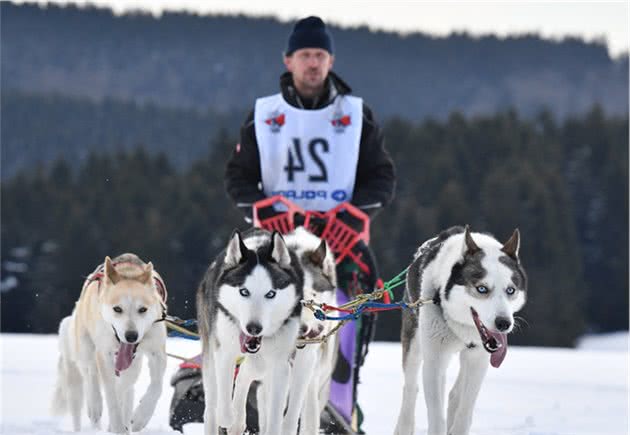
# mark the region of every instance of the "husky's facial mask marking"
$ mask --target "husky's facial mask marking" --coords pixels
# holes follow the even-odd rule
[[[507,242],[498,250],[480,248],[470,233],[470,229],[466,227],[464,233],[463,256],[462,261],[453,266],[445,291],[444,303],[448,305],[448,317],[457,322],[474,326],[478,331],[481,343],[488,352],[492,352],[491,363],[494,367],[499,367],[507,354],[507,334],[513,329],[514,323],[513,313],[521,308],[525,301],[525,276],[518,260],[518,250],[520,242],[520,235],[517,229]]]
[[[242,353],[255,353],[260,349],[262,336],[273,335],[282,323],[278,321],[295,309],[295,289],[292,283],[296,280],[291,268],[291,256],[282,236],[276,232],[272,234],[270,243],[267,249],[254,250],[248,249],[242,239],[240,232],[236,231],[232,237],[226,252],[224,273],[221,278],[223,284],[220,292],[219,303],[238,324],[241,332],[239,337]],[[289,313],[285,313],[287,305],[291,307]]]

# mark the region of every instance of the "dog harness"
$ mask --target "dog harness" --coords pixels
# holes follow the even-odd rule
[[[167,290],[164,281],[159,274],[155,271],[153,271],[153,276],[156,288],[161,298],[163,305],[167,304],[166,303],[167,297]],[[83,287],[85,287],[95,281],[99,282],[99,292],[100,290],[100,284],[101,280],[104,276],[104,270],[105,264],[101,264],[87,277]],[[137,264],[129,261],[122,262],[118,262],[112,263],[115,268],[123,264],[130,264],[137,267],[141,266]]]

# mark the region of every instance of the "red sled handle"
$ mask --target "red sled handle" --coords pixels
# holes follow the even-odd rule
[[[253,226],[285,234],[294,230],[296,226],[295,218],[299,215],[303,218],[303,226],[326,241],[335,255],[336,263],[339,264],[344,258],[349,257],[365,272],[369,274],[369,268],[361,258],[362,254],[355,248],[359,240],[368,245],[370,228],[369,216],[356,207],[349,203],[343,203],[326,212],[306,211],[281,195],[277,195],[256,202],[253,206]],[[281,209],[285,207],[286,211],[267,218],[261,218],[261,211],[281,203]],[[346,220],[351,220],[357,224],[350,226],[340,218],[341,214],[350,217]]]

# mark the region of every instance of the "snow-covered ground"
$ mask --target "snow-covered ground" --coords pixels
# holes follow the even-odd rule
[[[507,357],[500,369],[490,368],[477,403],[472,433],[478,435],[628,435],[628,333],[622,333],[611,336],[591,337],[581,341],[579,350],[539,348],[511,347]],[[0,341],[2,367],[0,432],[7,435],[18,434],[46,435],[70,431],[70,418],[55,419],[49,416],[48,409],[54,383],[57,352],[55,335],[1,334]],[[363,372],[359,398],[366,417],[365,429],[368,435],[387,435],[393,433],[401,398],[402,379],[400,345],[391,343],[373,343]],[[168,427],[168,409],[172,390],[168,379],[175,370],[178,361],[170,358],[165,388],[155,414],[144,433],[148,435],[175,435]],[[168,339],[167,351],[187,357],[199,352],[198,343],[177,339]],[[426,414],[422,398],[417,407],[416,434],[426,434]],[[185,426],[186,434],[202,434],[201,424]],[[454,382],[457,364],[455,360],[448,374],[449,382]],[[148,375],[144,371],[138,386],[143,389],[148,385]],[[91,430],[84,430],[83,434],[96,434]]]

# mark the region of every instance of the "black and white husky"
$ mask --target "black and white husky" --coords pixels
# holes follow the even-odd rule
[[[298,420],[301,435],[315,435],[319,434],[320,415],[327,400],[335,360],[336,340],[334,335],[325,343],[296,346],[292,360],[291,376],[283,381],[288,384],[288,402],[280,434],[295,435],[298,430]],[[325,242],[302,227],[298,227],[295,231],[284,236],[287,248],[298,257],[303,274],[303,299],[313,301],[321,304],[336,305],[336,275],[334,255]],[[268,387],[262,378],[265,374],[256,358],[246,357],[240,366],[239,373],[234,385],[233,406],[235,414],[235,423],[228,431],[228,435],[242,435],[246,427],[246,402],[250,387],[254,381],[262,381],[262,388],[257,389],[257,403],[264,405],[258,408],[258,422],[262,432],[266,434],[267,418],[267,397]],[[328,333],[334,326],[332,322],[318,320],[310,310],[303,309],[300,321],[300,339],[316,339]]]
[[[236,359],[247,354],[248,366],[257,373],[265,390],[266,402],[258,405],[265,415],[265,434],[280,435],[290,373],[289,358],[294,351],[299,330],[302,307],[303,273],[297,256],[289,250],[281,234],[255,229],[242,234],[235,232],[227,247],[209,267],[197,293],[198,324],[202,343],[202,372],[205,400],[204,427],[206,435],[217,435],[219,427],[232,428],[235,423],[235,414],[232,405],[232,393]]]
[[[294,358],[289,391],[289,400],[281,434],[296,434],[299,426],[299,435],[315,435],[319,434],[320,416],[327,402],[338,346],[336,335],[331,335],[325,343],[317,344],[307,344],[297,350]],[[304,300],[309,300],[321,304],[337,306],[336,290],[337,286],[335,257],[325,242],[301,227],[300,227],[286,236],[287,246],[297,254],[304,272]],[[311,310],[304,309],[301,320],[300,337],[306,339],[314,339],[327,335],[335,326],[334,322],[317,319]]]
[[[470,232],[468,228],[453,227],[424,243],[419,249],[407,273],[406,300],[412,303],[420,298],[433,300],[434,304],[411,310],[404,310],[402,331],[404,382],[402,405],[394,435],[411,435],[415,432],[414,413],[418,388],[418,370],[423,363],[423,384],[428,416],[428,435],[467,435],[470,429],[474,405],[489,364],[497,368],[505,357],[507,349],[507,335],[514,327],[514,313],[522,308],[526,300],[527,278],[518,256],[520,237],[517,229],[506,243],[502,244],[490,235]],[[455,383],[448,397],[448,411],[445,419],[445,374],[449,362],[455,353],[459,353],[460,369]]]

